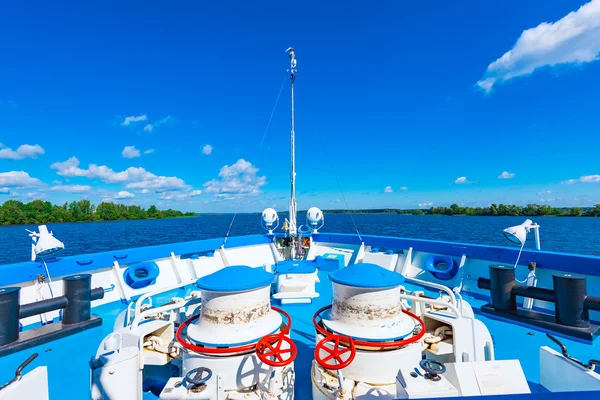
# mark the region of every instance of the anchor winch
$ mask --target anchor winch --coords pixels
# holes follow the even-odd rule
[[[425,333],[425,324],[419,317],[403,308],[400,287],[405,280],[402,276],[377,265],[364,263],[354,265],[332,272],[329,276],[333,286],[333,304],[323,308],[316,313],[313,320],[318,335],[312,374],[314,399],[354,398],[373,389],[373,384],[378,386],[377,391],[385,390],[384,385],[390,385],[394,390],[397,372],[402,366],[417,364],[421,359],[422,348],[419,342]]]
[[[493,370],[494,377],[504,385],[502,393],[527,393],[528,388],[518,361],[494,361],[492,340],[488,330],[480,321],[475,320],[470,306],[462,301],[458,302],[452,291],[445,287],[443,291],[452,295],[435,298],[424,296],[423,292],[409,292],[403,287],[404,277],[375,264],[362,263],[352,265],[332,272],[329,276],[333,286],[333,303],[321,309],[315,314],[313,320],[317,333],[312,372],[312,391],[314,400],[391,399],[434,397],[448,397],[485,394],[485,377],[477,377],[477,370]],[[505,379],[509,370],[512,375],[511,382]]]
[[[294,377],[293,362],[297,354],[296,346],[289,336],[291,320],[288,314],[270,305],[270,289],[274,276],[262,269],[243,266],[230,266],[199,279],[195,284],[201,293],[196,292],[187,300],[177,300],[163,306],[152,308],[142,312],[145,318],[135,317],[133,324],[106,338],[96,359],[92,361],[92,399],[141,399],[143,389],[153,391],[163,400],[201,399],[208,400],[259,399],[290,400],[294,399]],[[186,307],[189,317],[180,323],[179,316],[184,315]],[[197,307],[198,297],[201,298],[201,306]],[[113,374],[116,369],[121,377]],[[167,309],[176,311],[168,314]]]

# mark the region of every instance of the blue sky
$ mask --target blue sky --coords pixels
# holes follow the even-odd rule
[[[333,169],[351,208],[411,208],[458,203],[475,206],[496,203],[571,205],[589,206],[600,202],[600,95],[600,1],[530,1],[488,2],[257,2],[124,2],[14,3],[4,6],[0,19],[0,200],[44,198],[57,203],[86,197],[98,204],[102,199],[204,212],[257,211],[268,206],[286,210],[289,190],[289,86],[285,84],[265,138],[261,143],[288,64],[285,48],[295,46],[299,73],[296,83],[298,207],[344,208]]]

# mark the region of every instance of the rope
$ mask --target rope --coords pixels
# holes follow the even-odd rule
[[[517,260],[514,266],[514,267],[516,271],[517,266],[521,256],[525,243],[526,242],[523,242],[518,254]],[[524,280],[520,280],[515,278],[515,281],[521,284],[526,284],[529,279],[529,274]],[[535,278],[535,275],[534,276]]]
[[[319,132],[318,134],[321,140],[322,147],[324,150],[330,167],[332,171],[334,176],[340,192],[347,211],[351,211],[350,210],[340,183],[335,170],[329,156],[326,145],[324,147],[324,142],[322,137]],[[355,229],[360,241],[362,242],[362,238],[360,234],[352,213],[348,213],[351,219]]]
[[[229,227],[226,235],[223,242],[221,247],[223,248],[227,240],[229,235],[237,213],[234,213],[232,220]]]
[[[52,298],[54,298],[53,292],[51,284],[52,284],[52,280],[50,275],[49,270],[45,261],[45,260],[42,259],[44,267],[45,267],[46,274],[48,278],[48,287]]]
[[[283,79],[276,100],[269,119],[265,130],[261,141],[259,147],[262,147],[264,141],[266,137],[268,131],[275,111],[283,88],[286,81],[287,76],[287,72]]]

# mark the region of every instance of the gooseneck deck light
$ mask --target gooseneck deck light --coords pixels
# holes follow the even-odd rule
[[[48,286],[52,297],[54,298],[51,285],[52,282],[50,274],[44,258],[55,254],[64,249],[64,244],[53,236],[53,233],[49,231],[46,225],[38,225],[39,232],[31,231],[27,230],[32,240],[32,247],[31,260],[34,261],[39,257],[43,262],[48,280]]]
[[[521,224],[504,229],[503,233],[506,238],[511,242],[515,244],[523,246],[526,241],[528,233],[533,229],[535,234],[536,249],[540,251],[539,225],[532,222],[529,218]]]
[[[530,219],[526,219],[522,224],[504,229],[503,234],[510,242],[521,246],[514,267],[516,269],[527,238],[527,234],[533,229],[535,234],[535,239],[536,249],[540,251],[539,224],[533,223]],[[535,269],[531,269],[526,279],[522,281],[515,280],[520,283],[535,287],[537,284],[537,278],[535,273]],[[523,304],[523,308],[532,310],[534,298],[524,298]]]

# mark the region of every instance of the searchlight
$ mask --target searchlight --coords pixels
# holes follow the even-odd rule
[[[519,245],[523,247],[525,243],[527,238],[527,234],[533,229],[535,234],[536,248],[538,251],[540,248],[539,225],[532,222],[529,218],[521,224],[504,229],[503,233],[507,240],[508,240],[512,243]]]
[[[312,207],[308,209],[306,217],[307,223],[312,229],[312,233],[318,233],[318,229],[322,228],[324,225],[324,214],[318,207]],[[320,227],[319,225],[320,222]]]
[[[52,297],[54,297],[51,285],[52,282],[50,274],[44,258],[53,255],[57,253],[65,248],[64,243],[55,238],[52,232],[49,231],[46,225],[39,225],[38,227],[39,233],[25,229],[29,232],[29,235],[32,239],[32,243],[31,260],[34,261],[39,257],[43,262],[48,280],[48,287]]]
[[[268,231],[268,234],[272,235],[274,230],[279,226],[279,218],[277,212],[272,208],[266,208],[262,213],[262,225],[264,229]]]
[[[46,225],[38,225],[39,232],[29,231],[29,235],[32,239],[32,261],[35,261],[37,257],[43,258],[54,254],[64,249],[64,244],[53,236],[53,233],[49,231]]]

